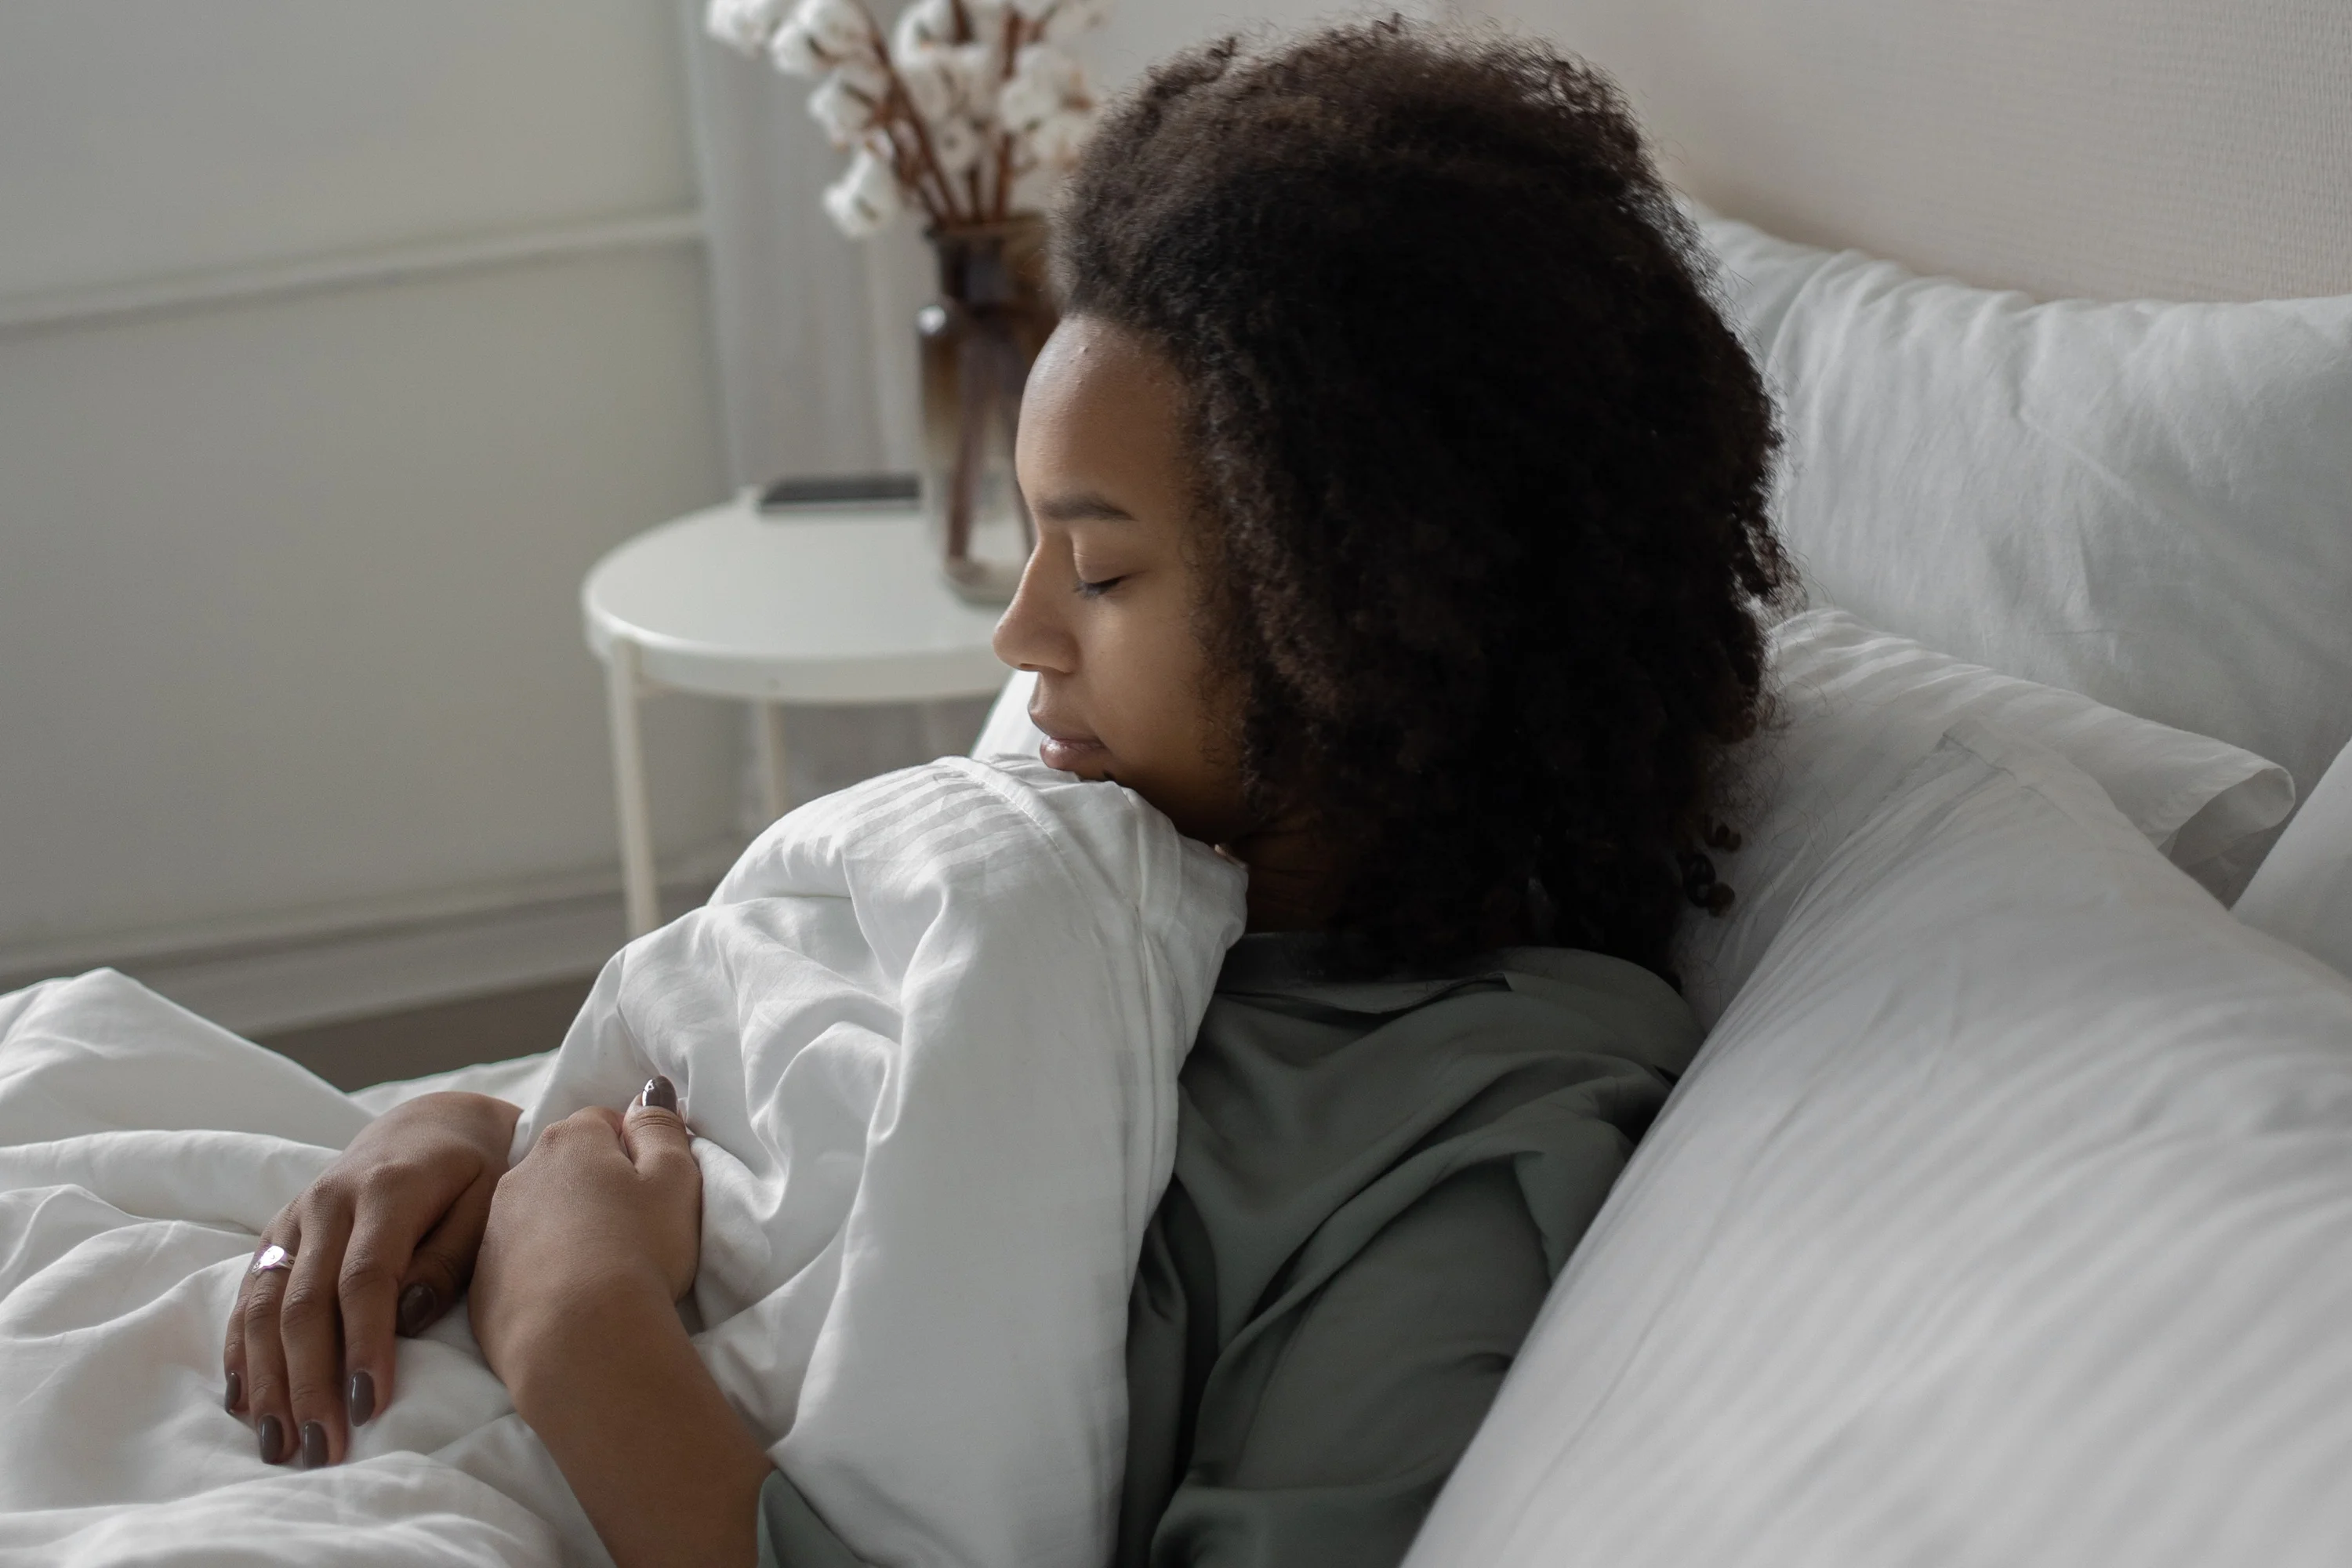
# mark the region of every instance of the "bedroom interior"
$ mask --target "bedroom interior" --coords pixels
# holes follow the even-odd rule
[[[2336,0],[1463,0],[1407,9],[1538,33],[1617,79],[1719,269],[1719,301],[1773,390],[1785,443],[1774,503],[1807,597],[1772,634],[1775,721],[1748,752],[1754,816],[1722,862],[1734,915],[1688,925],[1678,979],[1708,1041],[1551,1292],[1512,1373],[1407,1563],[2334,1563],[2352,1536],[2352,13]],[[287,1140],[340,1146],[366,1118],[440,1086],[553,1101],[678,1067],[610,1022],[549,1059],[592,990],[617,1007],[625,925],[604,687],[581,634],[580,583],[623,540],[783,474],[913,471],[921,445],[911,331],[930,262],[908,226],[860,247],[814,218],[837,160],[788,82],[704,38],[699,1],[320,12],[245,0],[205,21],[155,7],[133,43],[60,4],[1,17],[0,288],[0,1040],[39,1019],[38,983],[106,967],[360,1095],[314,1095],[278,1063],[214,1085],[162,1058],[136,1108],[114,1108],[51,1051],[23,1081],[67,1110],[63,1131],[13,1105],[0,1057],[0,1188],[30,1187],[76,1134],[153,1126],[269,1131],[235,1096],[280,1108]],[[759,731],[732,706],[674,696],[645,706],[660,914],[786,871],[739,855],[766,826]],[[782,789],[796,803],[934,755],[1035,755],[1021,676],[995,698],[795,709]],[[485,1505],[448,1537],[464,1561],[593,1561],[601,1549],[516,1449],[450,1428]],[[1082,50],[1108,92],[1167,52],[1240,23],[1303,26],[1328,6],[1171,0],[1121,5]],[[774,1235],[730,1220],[727,1283],[697,1286],[717,1344],[782,1320]],[[271,1208],[208,1167],[167,1201],[98,1157],[114,1209],[259,1227]],[[0,1499],[0,1555],[159,1540],[172,1508],[114,1526]],[[100,988],[86,1013],[210,1051],[163,1003]],[[728,1104],[746,1131],[737,1197],[779,1178],[753,1110]],[[54,1352],[0,1328],[0,1388]],[[1137,927],[1138,971],[1187,984]],[[287,1561],[318,1521],[289,1503]],[[886,1386],[851,1356],[844,1388]],[[745,1371],[738,1408],[774,1395]]]

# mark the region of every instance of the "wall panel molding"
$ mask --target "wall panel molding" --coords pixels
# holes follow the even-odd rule
[[[386,1013],[594,972],[625,940],[617,869],[598,868],[506,880],[479,887],[359,899],[341,904],[0,948],[0,992],[100,966],[117,968],[215,1023],[245,1036]],[[664,857],[660,870],[665,918],[701,902],[740,849],[740,841],[730,837]]]
[[[538,225],[449,240],[395,245],[94,287],[0,294],[0,335],[72,329],[145,316],[260,303],[327,291],[400,284],[454,273],[625,251],[704,244],[708,227],[701,211],[683,210],[569,224]]]

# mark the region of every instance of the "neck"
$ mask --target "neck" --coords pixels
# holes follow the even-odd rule
[[[1253,932],[1320,930],[1328,924],[1336,907],[1338,890],[1335,860],[1323,838],[1303,821],[1287,815],[1273,819],[1239,837],[1217,846],[1220,852],[1247,868],[1246,929]]]

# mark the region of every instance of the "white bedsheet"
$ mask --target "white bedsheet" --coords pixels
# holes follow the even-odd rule
[[[656,1070],[678,1082],[705,1177],[704,1259],[689,1307],[706,1362],[789,1476],[858,1552],[876,1563],[1097,1566],[1107,1556],[1124,1454],[1123,1331],[1132,1258],[1173,1156],[1176,1073],[1241,918],[1242,877],[1125,791],[1024,765],[948,761],[875,781],[796,811],[753,845],[707,907],[635,943],[610,963],[527,1112],[518,1140],[583,1104],[620,1105]],[[0,1563],[544,1563],[603,1558],[566,1489],[474,1351],[461,1311],[400,1350],[399,1391],[340,1468],[310,1473],[260,1464],[248,1429],[219,1405],[225,1320],[257,1230],[369,1120],[368,1107],[107,971],[0,997]]]

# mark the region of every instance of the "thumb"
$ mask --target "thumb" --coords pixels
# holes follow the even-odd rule
[[[650,1080],[625,1114],[622,1130],[624,1144],[634,1164],[645,1174],[658,1174],[661,1167],[681,1161],[689,1165],[694,1163],[690,1147],[691,1134],[678,1109],[678,1095],[670,1079],[657,1075]]]

